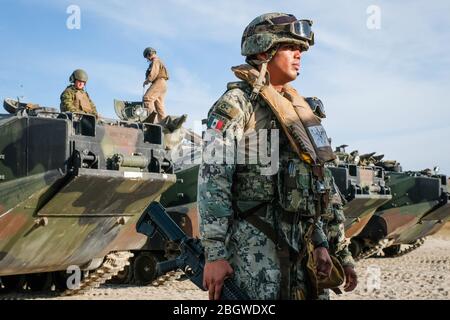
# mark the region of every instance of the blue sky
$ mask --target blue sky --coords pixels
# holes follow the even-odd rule
[[[189,126],[205,117],[209,108],[224,91],[226,82],[235,80],[229,68],[243,62],[239,46],[243,29],[258,14],[277,11],[293,13],[299,18],[311,18],[314,22],[316,45],[302,56],[301,76],[293,83],[303,96],[319,96],[324,103],[327,113],[325,125],[334,145],[349,144],[349,151],[358,149],[363,153],[376,151],[401,162],[405,170],[422,169],[439,165],[443,173],[450,174],[450,43],[450,2],[443,0],[430,2],[415,0],[379,1],[353,0],[317,1],[211,0],[207,1],[181,0],[151,1],[83,0],[1,0],[0,23],[0,39],[3,47],[0,53],[0,98],[23,96],[25,100],[48,106],[59,106],[59,95],[66,86],[71,72],[77,68],[87,69],[90,77],[87,89],[103,116],[115,118],[112,99],[141,100],[142,83],[147,65],[141,53],[146,46],[154,46],[168,67],[171,76],[166,103],[168,114],[189,113]],[[69,30],[65,24],[70,15],[66,13],[68,5],[79,5],[81,12],[81,30]],[[367,8],[375,4],[380,10],[380,29],[369,29]]]

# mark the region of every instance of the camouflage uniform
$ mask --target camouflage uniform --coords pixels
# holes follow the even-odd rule
[[[336,256],[344,267],[349,266],[354,267],[355,263],[353,258],[348,248],[349,241],[346,239],[344,225],[345,217],[342,202],[334,181],[332,185],[332,198],[330,204],[329,212],[330,214],[324,217],[324,226],[330,246],[330,252]]]
[[[167,80],[169,79],[167,69],[159,58],[154,58],[151,63],[146,73],[146,82],[151,83],[151,86],[147,90],[143,97],[144,106],[149,110],[149,114],[156,112],[158,118],[156,122],[160,121],[166,117],[164,104],[164,100],[167,90]]]
[[[60,106],[61,112],[83,112],[91,114],[98,116],[98,114],[95,105],[90,98],[87,92],[83,89],[80,90],[75,88],[75,86],[71,85],[65,89],[60,98],[61,102]]]
[[[345,217],[341,198],[337,187],[330,171],[326,169],[326,174],[330,177],[330,181],[332,181],[331,190],[331,198],[330,205],[327,211],[327,215],[324,216],[324,230],[326,234],[329,245],[329,249],[330,253],[338,258],[343,267],[355,267],[355,262],[348,247],[350,241],[345,236],[345,230],[344,225]],[[328,288],[317,298],[320,300],[330,300],[330,294]]]
[[[324,232],[326,233],[329,246],[330,254],[338,258],[339,261],[343,267],[350,267],[354,268],[355,262],[348,247],[350,241],[345,236],[345,228],[344,224],[345,220],[345,215],[344,215],[342,198],[338,188],[335,183],[332,173],[327,167],[325,173],[327,177],[326,181],[330,183],[329,187],[330,189],[330,201],[327,210],[327,214],[323,216],[324,224]],[[326,118],[325,112],[321,101],[315,97],[307,99],[313,99],[316,104],[318,100],[321,108],[315,108],[313,111],[316,116],[321,119]],[[325,289],[322,293],[319,293],[318,300],[329,300],[330,298],[329,289]]]
[[[227,259],[234,271],[234,280],[252,299],[307,298],[310,291],[305,267],[300,258],[301,253],[305,247],[304,237],[308,230],[312,229],[311,240],[314,247],[329,247],[320,214],[315,215],[318,202],[323,201],[322,192],[319,198],[315,186],[324,184],[315,180],[317,175],[310,166],[311,161],[291,145],[292,138],[286,135],[269,102],[259,94],[266,78],[264,74],[268,63],[276,53],[279,44],[286,43],[297,45],[305,52],[314,41],[310,20],[296,20],[294,15],[271,13],[259,16],[249,24],[244,32],[241,45],[242,54],[247,57],[248,67],[259,75],[255,83],[238,76],[239,69],[233,68],[237,76],[244,81],[229,84],[228,89],[209,111],[203,154],[203,161],[200,167],[198,183],[198,205],[200,217],[200,231],[208,262]],[[255,139],[254,135],[261,135],[261,130],[279,133],[279,145],[273,145],[269,133],[262,139],[267,139],[267,149],[280,155],[274,172],[267,174],[269,166],[258,163],[255,150],[261,151],[261,145],[255,145],[261,136]],[[284,95],[288,100],[292,98],[292,89],[286,85],[280,94],[272,91],[272,98],[280,99],[279,94]],[[256,54],[266,52],[267,60],[258,60]],[[324,185],[331,191],[331,181],[325,181]],[[298,141],[302,149],[306,146],[305,141]],[[243,164],[235,159],[247,159]]]
[[[259,210],[258,216],[274,228],[274,216],[285,214],[275,201],[277,187],[274,183],[278,175],[261,175],[261,166],[257,164],[216,164],[203,161],[199,171],[198,200],[200,219],[200,230],[208,261],[227,259],[233,268],[235,281],[252,299],[278,299],[280,291],[280,266],[275,245],[266,235],[244,219],[237,217],[233,208],[233,202],[237,202],[239,210],[244,211],[263,203],[268,203]],[[239,143],[245,141],[244,137],[252,135],[260,129],[272,129],[278,126],[277,121],[270,108],[262,99],[250,101],[251,87],[241,82],[229,84],[229,89],[214,105],[208,115],[208,128],[213,129],[219,117],[223,123],[221,130],[207,130],[213,138],[205,143],[204,154],[208,154],[208,150],[224,148],[230,158],[240,146],[235,146],[235,140]],[[313,235],[314,246],[328,246],[320,221],[314,222],[314,207],[312,196],[307,190],[308,196],[299,199],[311,215],[303,218],[301,222],[293,224],[279,220],[285,239],[294,251],[299,252],[302,248],[302,237],[310,224],[316,224]],[[297,162],[299,173],[304,180],[306,188],[310,187],[310,170],[307,164],[300,161],[292,151],[286,137],[280,132],[280,165],[284,167],[289,160]],[[299,261],[291,267],[292,287],[297,287],[307,291],[306,279]],[[221,139],[224,131],[236,133]]]

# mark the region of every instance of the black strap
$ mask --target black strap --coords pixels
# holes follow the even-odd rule
[[[262,219],[255,215],[250,215],[245,218],[245,220],[255,227],[255,228],[259,230],[264,234],[276,245],[278,245],[278,237],[276,232],[274,228],[268,223],[262,220]]]
[[[281,280],[280,281],[280,299],[285,300],[291,299],[290,290],[290,278],[291,256],[289,248],[289,245],[285,239],[281,238],[272,226],[268,223],[264,221],[259,217],[255,215],[249,215],[244,219],[263,233],[274,243],[277,248],[277,255],[279,259]]]
[[[253,215],[259,211],[261,209],[269,204],[268,202],[262,202],[254,207],[253,207],[250,209],[245,211],[241,211],[237,204],[237,201],[232,201],[232,206],[234,211],[238,218],[242,219],[246,219],[248,217]]]
[[[280,215],[280,219],[281,221],[292,225],[296,225],[302,220],[307,220],[315,217],[314,215],[305,210],[300,210],[296,212],[293,212],[285,211],[281,209],[282,211]]]
[[[262,202],[256,206],[244,212],[240,210],[235,200],[232,201],[232,206],[235,214],[239,219],[244,219],[264,234],[275,244],[280,267],[280,299],[285,300],[291,299],[291,263],[297,261],[297,259],[291,259],[296,255],[291,255],[290,246],[281,234],[278,224],[278,218],[274,209],[273,211],[273,206],[276,202],[277,197],[270,202]],[[274,220],[274,227],[260,218],[255,214],[262,208],[269,205],[272,202],[272,217]],[[274,175],[274,185],[277,186],[277,175]],[[233,175],[233,180],[235,180],[237,176]]]

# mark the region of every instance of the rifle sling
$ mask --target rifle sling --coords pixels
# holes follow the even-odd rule
[[[239,219],[243,219],[260,231],[275,244],[277,251],[277,255],[279,259],[281,280],[280,281],[280,298],[284,300],[291,299],[290,290],[290,276],[291,256],[289,246],[285,239],[281,237],[271,225],[260,218],[257,214],[264,214],[260,210],[267,206],[270,202],[263,202],[252,208],[243,212],[239,208],[236,201],[232,201],[233,208]]]
[[[254,88],[258,89],[259,94],[269,107],[277,118],[292,148],[301,160],[309,164],[321,164],[336,159],[332,150],[325,131],[321,124],[321,122],[313,112],[304,98],[298,94],[294,88],[287,84],[283,87],[283,92],[281,95],[266,79],[265,85],[260,88],[255,84],[260,78],[260,71],[249,65],[242,65],[231,68],[238,78],[248,83]]]
[[[282,238],[278,236],[277,232],[274,229],[270,224],[264,221],[259,217],[255,215],[249,215],[244,219],[263,233],[274,243],[277,248],[277,255],[279,259],[281,280],[280,283],[280,299],[285,300],[290,299],[290,273],[291,257],[288,243]]]

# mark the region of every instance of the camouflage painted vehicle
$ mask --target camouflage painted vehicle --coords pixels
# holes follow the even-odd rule
[[[341,194],[345,199],[344,212],[346,217],[345,226],[345,234],[347,238],[352,238],[360,233],[378,208],[382,205],[391,200],[390,188],[385,185],[385,172],[382,167],[374,166],[366,166],[360,165],[360,158],[357,151],[354,151],[349,154],[345,152],[346,144],[336,148],[337,159],[335,164],[328,166],[332,173],[337,186]]]
[[[134,252],[132,273],[143,274],[145,280],[151,272],[149,262],[155,255],[149,256],[149,250],[163,255],[166,244],[161,238],[153,238],[149,244],[147,238],[135,231],[135,223],[147,205],[156,199],[176,181],[172,162],[166,158],[161,125],[102,119],[98,120],[93,116],[80,113],[61,113],[53,109],[31,104],[18,103],[13,100],[5,100],[4,105],[9,114],[0,114],[0,277],[2,290],[26,289],[35,291],[48,289],[54,284],[64,291],[68,275],[65,270],[72,266],[78,266],[85,276],[80,288],[71,292],[78,292],[105,281],[125,268]],[[192,234],[192,225],[186,217],[174,213],[173,218],[184,228],[186,233]]]
[[[450,218],[449,190],[447,177],[444,175],[435,174],[428,170],[424,170],[419,172],[407,172],[409,175],[413,174],[415,177],[419,177],[423,180],[427,181],[426,183],[430,185],[430,189],[435,192],[434,197],[438,203],[430,210],[426,214],[422,215],[414,227],[399,233],[398,237],[395,240],[396,243],[408,243],[426,236],[436,233],[441,226]],[[414,195],[408,194],[411,198]],[[421,232],[416,233],[419,229]]]
[[[184,230],[191,237],[199,237],[197,212],[193,210],[188,206],[180,206],[176,203],[167,204],[163,199],[167,199],[168,196],[176,198],[181,196],[179,189],[179,185],[184,183],[185,175],[179,171],[180,157],[190,151],[194,142],[198,144],[202,140],[199,136],[182,126],[187,117],[186,115],[178,116],[168,116],[157,125],[161,126],[163,134],[163,143],[165,150],[165,155],[173,166],[172,171],[177,176],[176,183],[163,192],[160,200],[165,206],[167,211],[171,216]],[[139,258],[131,258],[131,265],[127,267],[114,278],[113,282],[122,284],[129,283],[140,285],[147,285],[151,283],[155,280],[156,272],[156,263],[162,260],[176,257],[179,253],[176,245],[165,241],[157,233],[153,238],[148,240],[147,243],[138,250],[134,250],[133,254]],[[123,121],[139,124],[146,123],[150,116],[147,111],[143,106],[141,101],[125,101],[114,99],[114,108],[117,116]],[[196,185],[192,186],[196,191]]]
[[[436,233],[450,220],[450,179],[449,179],[440,174],[442,190],[441,195],[441,199],[439,205],[421,218],[419,222],[411,228],[400,234],[400,235],[396,241],[398,243],[404,244],[413,242]]]
[[[387,184],[391,189],[393,197],[391,201],[381,206],[360,234],[352,240],[352,250],[355,256],[368,257],[383,250],[386,256],[396,256],[407,253],[419,247],[424,242],[424,237],[436,233],[450,219],[450,213],[448,183],[446,176],[434,174],[430,169],[416,172],[411,171],[403,172],[401,166],[395,161],[381,161],[381,159],[375,159],[379,165],[384,167],[387,171]],[[401,245],[409,245],[402,251]]]

